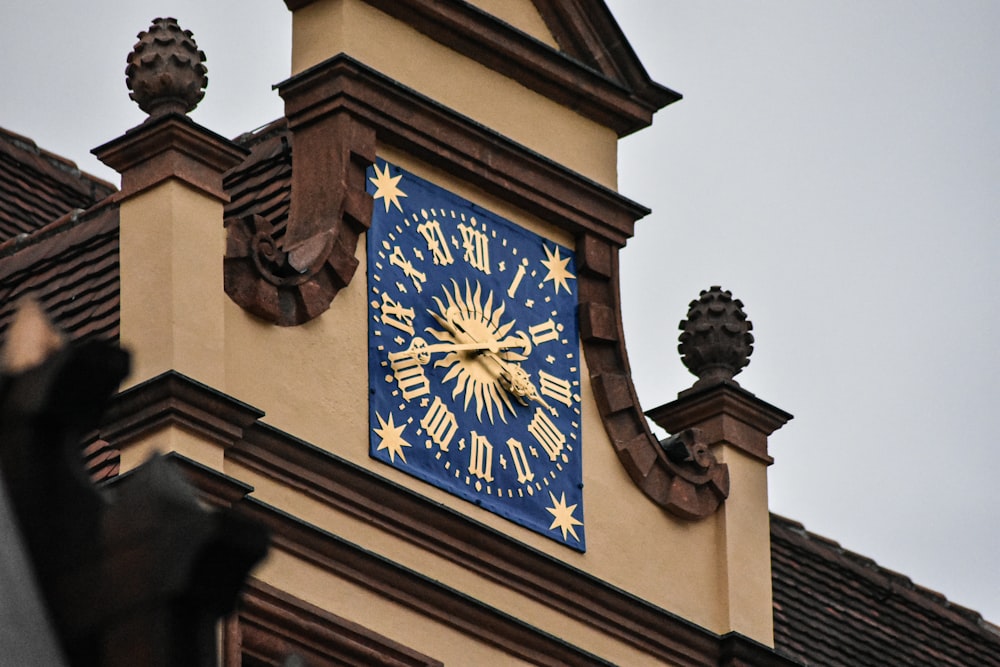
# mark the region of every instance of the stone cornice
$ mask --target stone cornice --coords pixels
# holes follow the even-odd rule
[[[92,152],[104,163],[122,174],[122,190],[113,197],[119,200],[130,197],[170,178],[178,179],[193,187],[224,201],[229,200],[222,186],[222,174],[246,159],[247,151],[221,136],[199,125],[181,113],[170,113],[161,116],[153,117],[119,137],[96,148]]]
[[[243,515],[264,525],[271,531],[273,544],[278,548],[389,599],[413,609],[422,615],[454,628],[485,643],[497,646],[514,657],[539,665],[595,665],[607,666],[611,664],[505,613],[334,535],[300,521],[266,504],[255,501],[251,497],[238,508]]]
[[[227,460],[243,465],[296,491],[490,579],[568,617],[584,623],[667,664],[702,666],[738,664],[721,662],[726,642],[735,642],[760,658],[752,665],[786,665],[770,650],[738,636],[723,638],[397,484],[259,421],[263,413],[221,392],[173,371],[128,389],[117,397],[99,431],[115,447],[169,423],[183,426],[222,446]],[[272,530],[279,547],[444,622],[460,622],[462,631],[487,628],[501,634],[493,643],[529,660],[550,659],[537,664],[605,664],[585,653],[482,604],[254,499],[248,485],[176,454],[175,458],[207,500],[218,506],[233,506],[237,511],[261,521]]]
[[[362,664],[374,667],[442,667],[444,663],[411,649],[355,623],[310,604],[263,582],[251,578],[245,588],[237,614],[226,623],[223,642],[223,665],[243,665],[247,656],[277,664],[293,654],[307,660],[309,665],[342,664]]]
[[[229,447],[241,439],[245,429],[262,417],[264,413],[175,371],[169,371],[122,391],[114,398],[103,418],[97,436],[111,443],[118,449],[132,441],[169,425],[178,425],[211,441],[222,447]]]
[[[596,36],[606,36],[618,30],[607,11],[599,12],[581,2],[551,10],[550,3],[539,3],[543,16],[553,24],[557,36],[575,35],[575,43],[589,49],[577,48],[566,53],[556,50],[466,2],[429,2],[425,0],[365,0],[369,4],[420,31],[432,39],[613,130],[623,136],[650,125],[655,111],[681,98],[679,94],[650,80],[629,49],[621,49],[621,35],[608,46]],[[284,0],[292,12],[310,4],[313,0]],[[602,67],[599,62],[615,64]]]
[[[677,400],[649,410],[646,414],[658,425],[671,433],[690,428],[699,428],[704,434],[708,444],[728,444],[769,465],[774,460],[768,455],[767,440],[768,436],[792,419],[792,415],[764,401],[732,382],[727,382],[689,392],[683,392]]]
[[[635,220],[649,214],[648,209],[534,152],[408,88],[342,53],[278,85],[279,92],[285,99],[289,121],[305,125],[313,119],[345,110],[361,123],[374,128],[378,143],[393,145],[451,173],[536,215],[545,218],[577,235],[587,231],[622,247],[632,234]],[[289,104],[289,97],[294,97],[294,106]],[[297,150],[293,138],[293,154]]]

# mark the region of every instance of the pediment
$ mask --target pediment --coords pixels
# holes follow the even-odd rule
[[[518,2],[509,4],[493,0],[481,0],[476,5],[459,0],[362,0],[369,5],[417,30],[432,39],[613,130],[621,137],[650,125],[656,111],[681,98],[680,94],[653,81],[641,64],[607,6],[603,0],[530,0],[552,39],[542,32],[537,20]],[[284,0],[289,9],[298,10],[317,0]]]
[[[559,48],[563,53],[596,71],[659,108],[680,99],[679,94],[658,84],[651,79],[624,34],[604,0],[532,0],[539,14],[545,22]]]

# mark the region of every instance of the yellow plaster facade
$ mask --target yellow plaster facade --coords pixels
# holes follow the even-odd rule
[[[135,351],[131,383],[174,369],[211,386],[225,386],[224,365],[225,334],[223,313],[229,300],[224,293],[211,287],[222,285],[222,265],[220,260],[225,248],[225,233],[221,224],[224,202],[202,190],[197,190],[176,179],[168,179],[126,197],[120,204],[121,340],[123,347]]]
[[[362,0],[318,0],[293,14],[292,75],[296,74],[341,53],[346,53],[406,86],[603,185],[613,188],[617,186],[617,136],[613,131],[438,43],[429,39],[415,29],[388,16]],[[530,35],[541,34],[543,24],[532,3],[524,0],[508,3],[495,0],[486,4],[484,10],[495,4],[504,6],[502,18],[512,25],[530,27]],[[544,42],[554,43],[550,35]]]

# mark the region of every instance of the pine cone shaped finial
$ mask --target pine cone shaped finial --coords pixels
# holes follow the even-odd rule
[[[174,112],[186,114],[195,108],[204,96],[204,90],[207,85],[207,69],[204,64],[205,55],[197,46],[190,31],[181,29],[174,18],[156,18],[148,29],[138,34],[138,41],[127,58],[126,81],[131,97],[143,111],[153,116]]]
[[[701,291],[699,299],[690,303],[687,319],[680,321],[679,351],[685,366],[699,378],[693,386],[697,388],[728,382],[738,384],[732,378],[748,365],[753,349],[752,323],[748,320],[741,301],[733,298],[731,292],[718,286],[713,286],[708,290]]]

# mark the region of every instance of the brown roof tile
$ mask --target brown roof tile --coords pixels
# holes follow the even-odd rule
[[[776,649],[805,665],[832,667],[881,667],[903,665],[946,667],[1000,667],[1000,632],[975,612],[948,602],[943,595],[915,585],[906,576],[878,566],[873,560],[846,550],[834,541],[807,532],[799,523],[772,514],[771,530],[775,636]]]
[[[113,185],[79,170],[73,162],[38,148],[34,142],[27,138],[0,128],[0,243],[22,234],[29,234],[73,210],[88,208],[116,191]]]
[[[114,339],[118,336],[119,314],[119,262],[118,207],[110,204],[85,213],[71,213],[31,233],[11,239],[0,245],[0,338],[6,330],[18,301],[29,294],[38,300],[60,328],[74,338],[98,337]]]
[[[250,150],[251,154],[244,163],[229,172],[224,179],[224,186],[232,199],[225,209],[226,222],[254,214],[262,215],[274,226],[276,240],[283,237],[288,215],[291,185],[291,139],[285,119],[280,119],[255,132],[242,135],[233,141]]]

